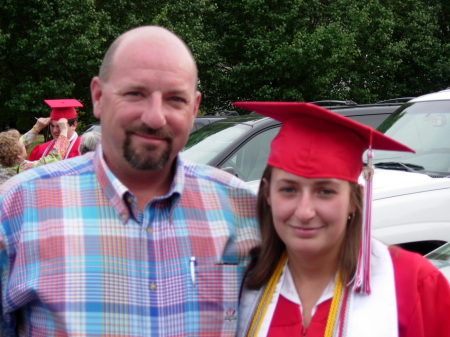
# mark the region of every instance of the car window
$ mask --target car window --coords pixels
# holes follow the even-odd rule
[[[192,133],[189,138],[188,142],[182,151],[181,156],[186,159],[201,164],[207,164],[220,153],[250,128],[250,126],[244,124],[226,123],[213,123]]]
[[[240,179],[246,181],[250,181],[260,179],[267,162],[270,149],[270,144],[272,140],[278,132],[280,128],[279,126],[262,131],[249,140],[242,146],[228,159],[224,163],[220,165],[220,168],[225,169],[231,167]]]

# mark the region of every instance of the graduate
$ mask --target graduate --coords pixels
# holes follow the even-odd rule
[[[77,99],[57,99],[53,100],[43,100],[52,109],[50,115],[51,122],[49,126],[53,139],[43,144],[35,146],[30,153],[28,159],[30,161],[35,161],[47,156],[51,151],[55,145],[60,133],[57,123],[61,118],[67,119],[69,124],[68,135],[67,135],[70,143],[69,148],[63,159],[71,158],[80,155],[79,150],[81,139],[76,132],[77,122],[78,116],[75,107],[84,107]]]
[[[238,336],[295,336],[412,337],[450,337],[450,286],[444,275],[424,257],[397,247],[390,247],[370,236],[371,195],[373,172],[371,165],[372,150],[415,151],[369,127],[315,105],[307,103],[273,102],[236,102],[235,106],[250,110],[283,122],[281,129],[272,142],[268,162],[259,187],[257,209],[262,241],[261,246],[252,252],[254,259],[243,283],[239,313]],[[363,168],[363,154],[368,160],[368,165]],[[366,180],[363,187],[360,180],[361,172]]]

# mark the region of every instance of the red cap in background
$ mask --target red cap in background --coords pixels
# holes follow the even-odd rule
[[[52,108],[50,115],[51,120],[58,120],[62,118],[66,118],[68,120],[77,117],[77,113],[74,107],[84,107],[81,103],[75,99],[62,99],[58,100],[44,100],[44,102]]]

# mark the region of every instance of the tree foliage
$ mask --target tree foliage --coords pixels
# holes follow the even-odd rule
[[[311,101],[325,99],[350,99],[362,104],[397,97],[419,95],[449,87],[450,61],[450,5],[447,0],[244,0],[240,1],[230,0],[160,0],[134,1],[118,0],[4,0],[0,14],[0,106],[1,110],[0,127],[16,127],[24,131],[34,123],[34,116],[47,116],[50,110],[42,101],[48,98],[77,98],[85,105],[80,114],[81,124],[92,122],[89,81],[98,71],[102,56],[113,39],[126,30],[140,25],[157,24],[171,29],[185,40],[192,50],[199,67],[199,88],[203,95],[202,110],[230,109],[232,102],[238,100],[274,100]]]

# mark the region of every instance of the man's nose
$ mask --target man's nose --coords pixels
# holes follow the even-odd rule
[[[166,125],[166,117],[163,104],[163,100],[162,95],[158,93],[154,93],[148,100],[145,104],[143,111],[142,110],[141,120],[144,124],[153,129],[159,129]]]

